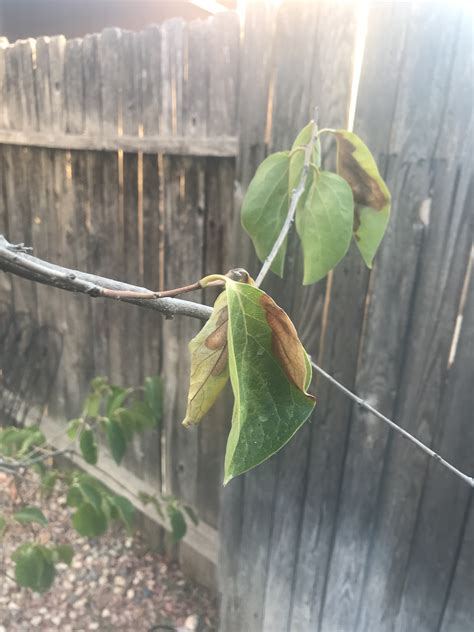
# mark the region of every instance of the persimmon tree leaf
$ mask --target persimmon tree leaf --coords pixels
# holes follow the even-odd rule
[[[15,579],[20,586],[29,588],[40,593],[44,592],[50,588],[54,580],[55,574],[55,568],[52,559],[51,551],[47,547],[34,543],[25,543],[17,548],[11,557],[15,563]]]
[[[95,437],[93,432],[89,429],[85,429],[81,432],[79,440],[80,448],[83,457],[86,462],[93,465],[97,464],[98,453],[98,449]]]
[[[242,226],[252,239],[258,257],[263,262],[270,252],[282,228],[288,212],[288,202],[289,152],[277,152],[269,156],[261,163],[249,185],[243,201],[241,215]],[[283,276],[284,264],[286,253],[287,241],[286,238],[271,266],[271,270],[281,277]]]
[[[358,248],[367,266],[371,268],[374,257],[386,230],[390,214],[391,197],[388,189],[378,170],[376,163],[369,149],[356,134],[343,130],[337,130],[335,133],[337,141],[337,171],[349,184],[353,193],[355,205],[354,230],[354,237]]]
[[[253,286],[228,280],[226,286],[229,314],[228,340],[230,377],[235,398],[231,430],[228,439],[225,458],[225,484],[234,477],[245,472],[263,462],[284,446],[311,414],[316,400],[305,391],[310,378],[308,374],[311,370],[305,351],[289,318],[266,293]]]
[[[113,419],[107,419],[105,424],[106,428],[107,438],[110,450],[114,459],[117,464],[120,464],[125,454],[127,446],[125,435],[119,423]]]
[[[103,534],[107,529],[107,519],[103,511],[96,509],[92,504],[84,503],[77,510],[72,517],[73,526],[80,535],[88,537],[95,537]]]
[[[302,242],[304,262],[304,273],[303,284],[307,285],[319,281],[344,257],[348,250],[352,234],[354,211],[353,195],[349,185],[342,177],[329,172],[323,171],[313,175],[312,181],[302,207],[298,207],[296,213],[296,228]]]
[[[189,344],[189,348],[191,355],[191,371],[187,410],[183,425],[187,426],[198,423],[211,407],[224,387],[229,377],[228,364],[227,331],[228,317],[227,296],[225,291],[220,294],[215,302],[212,315],[198,334]]]
[[[13,514],[14,519],[22,524],[31,523],[36,523],[45,526],[49,523],[47,519],[39,508],[32,506],[25,506],[18,511]]]

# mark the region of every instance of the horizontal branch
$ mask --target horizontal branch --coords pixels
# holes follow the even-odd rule
[[[112,298],[158,311],[170,318],[176,315],[183,315],[205,320],[209,319],[213,308],[192,302],[174,298],[147,298],[153,292],[144,288],[51,264],[28,254],[22,245],[12,245],[0,234],[0,270],[6,271],[26,279],[69,291],[83,293],[92,297]],[[373,414],[415,445],[474,488],[474,478],[463,473],[393,421],[384,415],[339,382],[315,363],[311,366],[361,407]],[[116,292],[141,294],[143,298],[117,298]],[[103,289],[113,291],[103,293]]]
[[[120,150],[131,153],[159,153],[171,155],[183,155],[221,157],[233,157],[237,156],[238,140],[236,136],[221,136],[200,138],[188,136],[160,136],[108,136],[104,137],[88,134],[73,134],[40,132],[32,130],[25,131],[0,129],[0,144],[6,144],[68,150],[116,151]]]
[[[173,298],[148,298],[157,293],[145,288],[52,264],[29,254],[22,245],[11,245],[4,236],[0,235],[0,269],[29,280],[68,291],[85,294],[93,298],[101,297],[118,300],[148,308],[163,313],[166,318],[171,318],[177,315],[188,316],[203,320],[207,320],[212,312],[212,308],[194,302]],[[126,293],[121,296],[117,293]]]

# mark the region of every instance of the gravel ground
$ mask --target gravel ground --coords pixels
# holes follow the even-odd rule
[[[82,538],[70,526],[70,510],[66,505],[64,490],[60,488],[47,500],[41,500],[34,490],[35,486],[30,474],[22,486],[22,495],[25,501],[41,508],[49,521],[47,529],[35,525],[38,540],[43,543],[70,543],[76,552],[71,566],[57,565],[58,572],[52,588],[42,595],[20,588],[4,574],[14,576],[14,565],[10,559],[11,553],[21,542],[31,538],[27,527],[16,524],[11,526],[1,542],[0,565],[2,572],[0,576],[0,632],[30,632],[34,630],[49,632],[75,632],[97,630],[101,632],[126,631],[147,632],[156,625],[167,625],[178,629],[203,632],[216,630],[216,604],[210,592],[184,577],[178,566],[161,555],[148,551],[139,533],[130,538],[123,530],[113,529],[99,539]],[[18,505],[12,505],[13,490],[10,476],[0,473],[0,510],[6,518]]]

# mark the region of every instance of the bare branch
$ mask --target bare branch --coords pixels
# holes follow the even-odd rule
[[[176,315],[183,315],[207,321],[213,311],[210,307],[189,301],[166,297],[156,299],[157,293],[147,289],[107,278],[67,268],[50,263],[30,255],[22,244],[18,245],[10,244],[4,236],[0,235],[0,269],[32,281],[59,288],[68,291],[82,293],[94,298],[98,297],[110,298],[156,310],[164,314],[166,318],[172,318]],[[198,284],[172,291],[179,293],[199,288]]]

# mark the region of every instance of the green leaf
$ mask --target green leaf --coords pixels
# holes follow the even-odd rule
[[[169,519],[172,532],[173,540],[177,542],[182,539],[185,535],[187,531],[187,527],[186,522],[182,513],[176,506],[171,504],[167,506],[167,511]]]
[[[135,400],[129,409],[122,409],[120,419],[123,430],[130,436],[134,432],[141,431],[148,428],[154,427],[155,424],[152,412],[145,401]]]
[[[81,535],[88,537],[95,537],[103,534],[107,529],[107,520],[103,511],[96,509],[91,503],[83,503],[72,516],[72,523],[77,532]]]
[[[215,302],[212,315],[198,334],[189,344],[189,349],[191,356],[191,371],[187,410],[183,425],[187,426],[198,423],[212,406],[227,382],[229,376],[228,363],[227,335],[228,313],[226,291],[220,294]]]
[[[67,435],[71,440],[75,440],[80,429],[84,422],[82,418],[76,418],[78,419],[73,419],[69,421],[67,431]]]
[[[297,209],[296,220],[296,227],[302,243],[304,260],[304,277],[303,281],[305,285],[317,282],[327,274],[345,255],[349,247],[352,234],[354,212],[353,198],[351,188],[344,179],[335,174],[323,171],[314,176],[303,206]]]
[[[71,486],[68,492],[66,501],[68,506],[73,507],[79,507],[82,503],[84,499],[81,491],[78,486],[75,484]]]
[[[131,532],[133,528],[135,514],[135,510],[131,502],[127,499],[121,496],[117,495],[113,495],[109,497],[109,502],[117,509],[118,515],[121,520],[124,524],[129,532]]]
[[[242,226],[252,239],[258,257],[263,262],[270,252],[282,228],[288,212],[289,152],[278,152],[267,157],[259,166],[254,177],[250,183],[243,201],[241,213]],[[283,244],[273,262],[270,269],[282,278],[287,245],[287,238]]]
[[[126,389],[116,386],[111,386],[111,392],[107,399],[106,410],[106,415],[110,418],[114,414],[116,410],[120,408],[129,394],[131,393],[133,389]]]
[[[164,519],[163,511],[160,503],[156,497],[150,495],[145,492],[139,492],[139,498],[144,505],[152,504],[159,516]]]
[[[184,505],[183,508],[186,513],[191,520],[196,526],[199,524],[199,520],[197,515],[193,509],[193,508],[187,505]]]
[[[53,560],[56,562],[62,562],[68,565],[70,565],[74,556],[74,551],[71,545],[65,544],[61,544],[54,547],[53,552]]]
[[[41,510],[36,507],[30,506],[26,506],[21,509],[13,514],[14,519],[22,524],[31,523],[37,523],[43,526],[48,525],[48,520],[44,515]]]
[[[80,477],[77,482],[77,487],[81,494],[82,498],[81,503],[85,501],[93,505],[95,509],[100,511],[102,506],[102,496],[101,489],[87,478],[85,477]]]
[[[87,397],[84,404],[84,408],[83,412],[85,417],[95,418],[99,415],[100,407],[102,399],[101,393],[97,392],[91,392]]]
[[[0,537],[2,537],[7,527],[7,523],[3,515],[1,513],[0,516]]]
[[[231,430],[228,439],[225,460],[225,482],[263,462],[284,446],[310,415],[315,405],[315,399],[304,390],[309,379],[308,373],[310,369],[304,349],[290,320],[283,310],[277,306],[269,296],[255,287],[229,280],[226,284],[229,310],[229,326],[228,335],[230,376],[235,398]]]
[[[109,418],[106,423],[107,438],[110,450],[114,459],[117,464],[120,464],[126,451],[126,441],[124,433],[119,423]]]
[[[348,182],[352,190],[355,203],[354,236],[358,248],[367,266],[371,269],[374,256],[384,235],[389,219],[391,198],[390,193],[378,170],[375,160],[367,147],[356,134],[342,130],[335,131],[338,146],[337,165],[338,173]]]
[[[158,425],[161,423],[163,412],[163,383],[160,376],[153,376],[145,379],[144,392],[145,400],[152,414],[155,424]]]
[[[94,465],[97,463],[98,451],[97,445],[94,434],[91,429],[83,429],[80,435],[80,448],[85,461],[90,464]]]
[[[28,588],[40,593],[44,592],[50,588],[54,580],[55,574],[55,569],[50,557],[50,551],[43,546],[36,544],[26,543],[17,548],[12,557],[16,564],[15,569],[15,579],[20,586]]]

